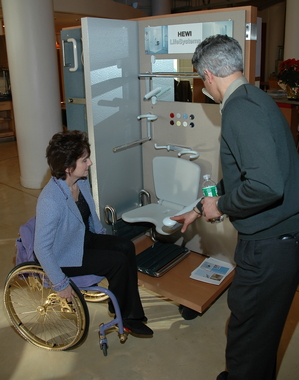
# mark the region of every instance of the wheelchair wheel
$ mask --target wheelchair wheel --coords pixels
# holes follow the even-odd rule
[[[35,263],[25,263],[17,266],[10,272],[6,280],[4,291],[4,304],[10,319],[17,332],[26,340],[37,347],[55,351],[65,350],[76,347],[84,341],[88,333],[89,321],[89,315],[87,307],[83,297],[75,284],[71,283],[76,293],[72,298],[72,302],[68,303],[65,299],[61,299],[51,287],[51,283],[41,266]]]

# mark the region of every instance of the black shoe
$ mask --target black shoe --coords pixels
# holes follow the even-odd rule
[[[200,313],[194,310],[182,305],[179,306],[179,311],[182,316],[185,320],[191,320],[196,318]]]
[[[226,371],[221,372],[217,377],[216,380],[227,380],[228,378],[228,372]]]
[[[132,334],[133,335],[143,337],[141,336],[148,337],[153,336],[153,331],[140,320],[128,319],[124,320],[123,321],[124,330]]]

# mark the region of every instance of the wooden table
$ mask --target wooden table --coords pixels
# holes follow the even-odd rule
[[[205,312],[211,305],[228,287],[231,283],[234,275],[234,271],[230,273],[220,285],[214,285],[195,280],[189,277],[192,271],[201,264],[201,263],[206,257],[192,251],[185,259],[161,277],[157,278],[138,272],[139,285],[156,293],[172,300],[178,303],[188,307],[201,313]],[[149,237],[144,236],[134,241],[137,254],[150,246],[154,243]]]

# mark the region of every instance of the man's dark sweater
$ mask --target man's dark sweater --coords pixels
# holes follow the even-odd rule
[[[275,102],[266,93],[254,86],[244,82],[243,77],[238,86],[224,102],[222,111],[221,147],[220,151],[223,175],[223,179],[218,185],[219,195],[222,195],[218,203],[219,210],[229,216],[232,223],[239,233],[240,238],[248,240],[264,239],[299,231],[299,156],[288,123]]]

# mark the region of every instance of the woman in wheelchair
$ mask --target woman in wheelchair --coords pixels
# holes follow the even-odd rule
[[[95,207],[87,177],[89,168],[92,163],[90,159],[90,146],[86,134],[79,131],[65,131],[54,135],[50,141],[46,151],[47,161],[51,171],[52,177],[42,191],[38,200],[36,214],[36,226],[34,244],[34,251],[41,265],[53,284],[53,289],[57,291],[60,297],[70,300],[73,290],[69,283],[69,277],[93,274],[106,277],[109,283],[109,288],[114,294],[118,301],[123,320],[124,328],[136,335],[145,336],[152,336],[153,332],[145,323],[147,319],[144,314],[138,289],[137,271],[134,244],[129,240],[117,236],[107,235],[96,213]],[[112,303],[108,303],[110,312],[114,312]]]

